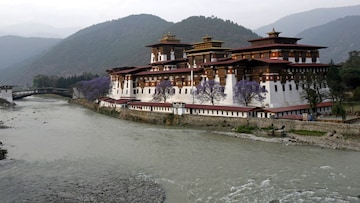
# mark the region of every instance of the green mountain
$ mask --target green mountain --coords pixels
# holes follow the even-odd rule
[[[282,32],[282,36],[292,37],[309,28],[322,25],[330,22],[337,19],[342,18],[346,16],[360,15],[360,5],[354,5],[356,6],[351,6],[331,8],[320,8],[307,11],[286,16],[268,25],[259,28],[254,31],[262,36],[265,36],[267,32],[271,31],[274,27],[278,31]],[[271,13],[271,11],[268,12]]]
[[[7,36],[0,36],[0,70],[1,70],[18,63],[31,58],[47,50],[57,44],[62,39],[52,38],[47,38],[29,37]]]
[[[197,42],[202,41],[202,37],[206,35],[212,36],[215,40],[219,40],[224,41],[224,47],[232,48],[236,48],[250,45],[247,40],[258,38],[260,37],[251,31],[251,30],[237,24],[229,20],[224,21],[224,20],[215,17],[193,16],[195,17],[190,17],[180,22],[173,25],[169,30],[171,32],[177,35],[183,42],[193,43]]]
[[[190,43],[200,41],[207,34],[212,36],[217,40],[222,40],[226,42],[225,46],[232,48],[248,45],[247,40],[259,37],[250,30],[229,21],[225,21],[217,18],[208,18],[201,16],[188,18],[178,23],[171,23],[152,15],[142,14],[140,15],[133,15],[123,18],[98,24],[84,29],[63,40],[43,55],[33,60],[4,70],[0,76],[0,84],[4,84],[23,85],[27,83],[31,84],[33,76],[38,74],[68,76],[85,72],[90,72],[100,74],[104,74],[106,69],[120,66],[145,65],[149,63],[150,59],[150,49],[144,46],[158,41],[166,33],[171,32],[184,42]]]
[[[360,50],[360,15],[358,16],[349,16],[335,20],[326,24],[308,29],[298,34],[297,37],[304,38],[299,42],[305,44],[309,44],[320,45],[329,47],[320,51],[320,58],[322,63],[328,63],[332,60],[336,63],[343,62],[348,59],[348,52],[356,50]]]

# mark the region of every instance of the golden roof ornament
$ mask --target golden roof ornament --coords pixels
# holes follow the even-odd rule
[[[180,40],[176,38],[176,35],[172,34],[170,33],[172,32],[169,32],[163,36],[163,38],[159,41],[162,42],[180,42]]]
[[[278,32],[274,30],[276,29],[274,27],[271,32],[267,33],[269,36],[269,38],[278,37],[280,36],[278,35],[282,32]]]

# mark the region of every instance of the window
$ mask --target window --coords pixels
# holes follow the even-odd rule
[[[295,60],[295,62],[299,62],[299,53],[298,52],[294,52]]]
[[[306,62],[306,52],[302,52],[302,61],[303,63]]]
[[[296,84],[296,90],[299,90],[299,86],[300,85]]]
[[[285,85],[283,83],[282,88],[282,90],[285,91]]]
[[[289,90],[292,91],[292,86],[293,85],[289,84]]]
[[[273,86],[275,87],[275,92],[279,91],[278,90],[277,85]]]
[[[151,89],[150,88],[148,92],[149,92],[150,95],[151,93]]]
[[[312,62],[315,63],[316,63],[317,59],[317,56],[315,52],[314,52],[310,55],[312,55]]]
[[[181,94],[181,87],[179,90],[179,94]]]
[[[288,52],[283,52],[283,60],[288,60],[289,56]]]
[[[185,88],[185,94],[189,93],[188,92],[187,88],[186,90]]]

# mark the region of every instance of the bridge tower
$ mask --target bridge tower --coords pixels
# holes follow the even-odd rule
[[[12,86],[8,85],[2,85],[4,86],[0,86],[0,98],[4,99],[11,103],[13,103],[13,97],[12,90]]]

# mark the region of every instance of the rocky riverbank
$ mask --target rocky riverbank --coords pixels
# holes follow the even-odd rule
[[[6,149],[2,149],[2,145],[3,145],[1,141],[0,142],[0,160],[2,160],[6,158],[7,150]]]
[[[10,107],[15,105],[15,103],[11,103],[4,99],[0,98],[0,107]]]
[[[2,148],[3,144],[0,140],[0,160],[2,160],[6,158],[7,150],[3,149]],[[7,126],[5,126],[3,121],[0,121],[0,129],[5,128],[7,128]]]
[[[347,137],[340,135],[332,135],[329,133],[324,136],[309,136],[299,135],[292,133],[286,133],[286,137],[278,137],[266,136],[266,132],[258,133],[254,133],[258,135],[250,134],[239,133],[233,132],[215,131],[215,133],[246,139],[252,139],[250,140],[260,141],[290,145],[305,145],[318,146],[324,148],[336,149],[343,150],[347,150],[360,151],[360,139],[356,137]]]
[[[331,136],[327,135],[323,136],[305,136],[288,133],[288,138],[292,139],[291,143],[297,143],[303,145],[313,145],[318,146],[324,148],[347,150],[360,151],[360,139],[356,137],[346,137],[341,135],[339,136]]]
[[[143,179],[138,177],[125,177],[119,173],[119,177],[110,180],[89,178],[89,180],[66,180],[68,181],[55,180],[52,178],[47,178],[41,179],[41,182],[36,182],[36,188],[28,187],[20,188],[24,191],[15,199],[25,202],[125,202],[142,202],[163,203],[165,200],[165,190],[158,184],[152,181]],[[22,187],[20,182],[15,179],[14,184]],[[59,184],[49,184],[54,182],[61,183]]]

